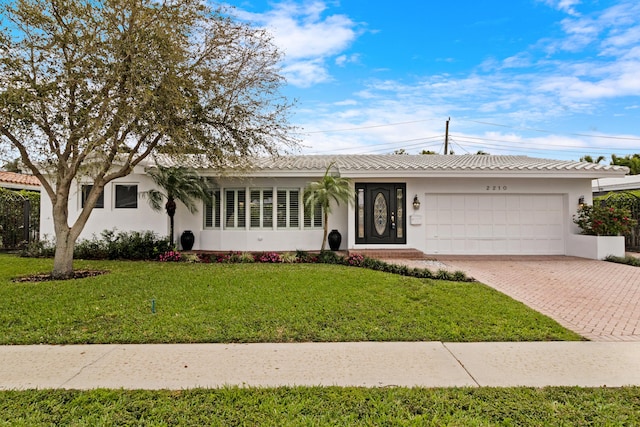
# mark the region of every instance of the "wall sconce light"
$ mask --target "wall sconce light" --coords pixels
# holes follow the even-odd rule
[[[420,207],[420,202],[418,198],[417,193],[414,197],[413,202],[413,206],[415,210],[419,209]]]
[[[580,196],[578,201],[578,205],[581,209],[585,204],[585,198],[584,196]]]

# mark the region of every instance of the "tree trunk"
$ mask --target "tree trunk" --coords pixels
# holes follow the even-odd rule
[[[174,218],[177,206],[175,201],[173,197],[169,196],[165,205],[166,212],[170,218],[170,243],[172,247],[174,244]]]
[[[67,279],[73,276],[73,254],[75,242],[71,237],[71,233],[67,230],[62,230],[56,231],[56,244],[52,277],[55,279]]]
[[[325,251],[328,235],[328,214],[327,209],[324,209],[324,218],[323,237],[321,251]]]
[[[174,244],[174,216],[172,215],[170,215],[170,245],[173,246]]]

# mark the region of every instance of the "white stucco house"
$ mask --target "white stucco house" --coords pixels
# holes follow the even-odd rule
[[[335,162],[331,172],[350,179],[354,189],[355,204],[336,207],[329,219],[329,229],[337,229],[342,235],[341,250],[392,249],[416,249],[428,255],[458,254],[463,255],[571,255],[598,258],[601,254],[588,248],[587,236],[582,236],[572,219],[581,202],[592,203],[592,179],[623,177],[627,171],[625,167],[514,156],[468,155],[328,155],[324,156],[296,156],[258,159],[251,169],[236,174],[201,168],[201,174],[212,179],[213,202],[192,215],[180,204],[175,217],[176,238],[186,229],[195,233],[195,250],[233,251],[287,251],[320,249],[322,233],[322,212],[304,213],[302,201],[303,188],[310,182],[321,178],[328,165]],[[165,212],[154,212],[140,195],[154,185],[142,166],[138,166],[130,175],[106,185],[103,199],[93,212],[81,237],[88,238],[106,229],[129,230],[150,230],[165,236],[170,228]],[[41,227],[41,235],[54,235],[50,200],[43,193]],[[70,217],[75,218],[83,204],[83,189],[92,182],[79,182],[69,204]]]

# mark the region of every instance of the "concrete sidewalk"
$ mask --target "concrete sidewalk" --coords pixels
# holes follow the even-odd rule
[[[0,346],[0,389],[64,388],[69,389],[113,388],[136,389],[180,389],[200,387],[215,388],[228,385],[268,387],[281,386],[350,386],[373,387],[398,386],[438,387],[491,386],[582,386],[586,387],[640,385],[640,342],[531,342],[519,343],[358,342],[354,343],[241,344],[183,344],[28,346]]]

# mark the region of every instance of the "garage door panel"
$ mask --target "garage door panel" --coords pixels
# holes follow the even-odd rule
[[[511,194],[463,195],[432,195],[426,194],[426,208],[427,252],[446,254],[564,254],[564,204],[562,195],[517,195]]]

